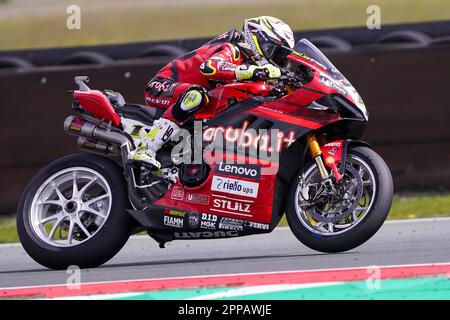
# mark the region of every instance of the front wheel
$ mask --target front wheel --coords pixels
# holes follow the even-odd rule
[[[54,269],[63,269],[73,265],[83,268],[99,266],[113,257],[123,246],[130,236],[132,224],[131,219],[126,211],[129,207],[125,182],[121,168],[112,161],[99,155],[87,154],[75,154],[60,159],[48,165],[37,174],[28,185],[20,201],[17,213],[17,225],[19,238],[26,252],[36,261],[42,265]]]
[[[291,188],[286,213],[288,223],[293,233],[303,244],[317,251],[332,253],[350,250],[362,244],[371,238],[383,224],[389,212],[393,196],[393,183],[390,171],[383,159],[375,152],[367,147],[359,146],[348,149],[345,167],[345,172],[340,182],[336,183],[333,178],[327,181],[322,180],[315,164],[311,164],[296,180]]]

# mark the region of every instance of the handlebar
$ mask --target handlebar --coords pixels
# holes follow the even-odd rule
[[[288,92],[285,86],[287,85],[291,86],[295,88],[301,88],[303,85],[301,81],[301,78],[294,73],[288,70],[282,69],[282,74],[279,78],[275,79],[271,79],[273,80],[277,80],[277,83],[274,85],[272,85],[272,92],[277,96],[283,96],[287,94]]]
[[[292,72],[288,70],[283,69],[281,77],[279,78],[278,79],[279,84],[283,87],[287,84],[288,85],[290,85],[296,88],[299,88],[303,86],[301,77]]]
[[[291,71],[283,69],[282,70],[282,75],[279,79],[280,81],[295,82],[301,84],[301,80],[300,77]]]

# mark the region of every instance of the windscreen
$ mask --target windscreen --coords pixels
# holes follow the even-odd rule
[[[336,80],[341,80],[346,79],[339,71],[321,51],[314,45],[306,39],[302,39],[298,41],[293,49],[296,52],[300,53],[305,56],[312,62],[325,69],[326,69],[330,76],[331,76]]]
[[[337,90],[344,96],[351,99],[356,106],[361,110],[367,120],[368,118],[368,113],[363,101],[357,91],[343,75],[330,61],[319,49],[306,39],[300,39],[292,50],[301,54],[303,58],[325,69],[326,71],[320,75],[320,81],[324,84]]]

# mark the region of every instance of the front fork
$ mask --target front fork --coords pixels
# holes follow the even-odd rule
[[[322,149],[318,141],[316,136],[313,134],[308,134],[308,146],[311,156],[315,161],[318,169],[321,175],[322,179],[325,179],[329,177],[329,174],[325,165],[326,164],[332,171],[334,175],[337,182],[339,182],[341,178],[341,175],[337,167],[336,161],[335,161],[334,157],[328,156],[325,160],[324,164]]]

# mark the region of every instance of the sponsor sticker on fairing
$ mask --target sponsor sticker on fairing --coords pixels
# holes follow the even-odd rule
[[[217,222],[218,220],[218,216],[213,214],[203,213],[202,214],[202,220],[207,221]]]
[[[192,193],[188,193],[186,197],[186,201],[194,203],[198,203],[204,205],[208,205],[209,203],[209,196],[207,195]]]
[[[175,216],[179,217],[184,218],[186,214],[186,212],[176,210],[168,209],[164,209],[164,214],[169,215]]]
[[[256,165],[250,165],[232,164],[228,164],[221,162],[216,167],[216,171],[220,173],[227,174],[239,177],[245,177],[249,178],[260,179],[261,176],[260,167]]]
[[[214,230],[216,229],[216,225],[218,218],[218,216],[216,215],[204,213],[202,213],[200,224],[200,228],[206,229],[210,229]]]
[[[211,190],[216,191],[232,194],[255,198],[256,198],[258,193],[259,183],[252,182],[223,177],[217,176],[213,176]]]
[[[184,196],[184,192],[183,188],[178,187],[174,187],[171,194],[171,199],[176,200],[183,200]]]
[[[323,146],[327,147],[340,147],[342,143],[340,142],[330,142],[332,143],[328,143]]]
[[[246,224],[247,227],[259,229],[264,230],[268,230],[269,228],[269,224],[255,222],[251,221],[247,221]]]
[[[220,220],[219,224],[219,228],[222,229],[229,230],[242,231],[243,229],[243,225],[244,221],[242,220],[224,217]]]
[[[196,212],[193,212],[189,214],[188,219],[188,223],[191,228],[197,228],[199,226],[200,220],[200,214]]]
[[[213,206],[216,208],[227,210],[233,212],[239,212],[243,213],[250,214],[251,203],[244,202],[242,201],[231,200],[231,199],[214,198],[213,201]]]
[[[184,222],[183,224],[183,219],[178,217],[172,216],[164,216],[164,225],[173,227],[182,228],[183,228]]]

